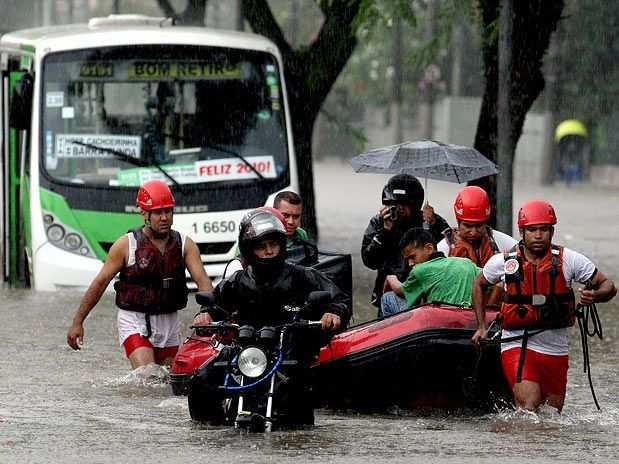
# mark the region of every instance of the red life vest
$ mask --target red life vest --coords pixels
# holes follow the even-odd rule
[[[444,232],[449,248],[449,256],[460,257],[464,257],[469,259],[479,267],[483,267],[492,256],[500,251],[492,236],[491,228],[487,228],[487,235],[483,237],[479,247],[475,247],[467,241],[459,237],[456,229],[449,229]]]
[[[505,282],[506,290],[500,312],[502,328],[507,329],[542,328],[560,328],[574,325],[575,319],[575,300],[573,290],[567,285],[563,272],[563,247],[552,245],[546,254],[538,264],[534,264],[526,260],[522,246],[524,245],[520,244],[509,252],[504,253],[505,265]]]
[[[171,313],[184,308],[187,303],[188,289],[186,285],[185,270],[181,235],[172,229],[163,254],[144,233],[141,227],[130,231],[136,239],[135,259],[134,263],[124,268],[120,273],[119,279],[114,286],[116,293],[116,305],[122,309],[150,314],[158,314]]]

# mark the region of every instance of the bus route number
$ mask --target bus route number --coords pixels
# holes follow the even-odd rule
[[[195,222],[191,225],[195,234],[202,232],[206,234],[215,233],[219,233],[236,232],[237,227],[235,221],[227,221],[224,220],[220,221],[207,221],[201,224],[201,225]]]

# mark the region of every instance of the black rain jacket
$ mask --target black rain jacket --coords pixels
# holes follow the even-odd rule
[[[375,285],[372,294],[372,303],[379,307],[386,276],[392,274],[397,276],[400,281],[404,281],[408,275],[409,269],[402,255],[399,245],[401,239],[405,232],[412,228],[423,228],[423,216],[421,211],[415,211],[408,222],[396,221],[393,228],[389,231],[383,230],[383,221],[379,214],[372,217],[365,231],[362,242],[361,253],[362,260],[366,267],[377,271]],[[430,231],[436,244],[444,238],[443,232],[450,227],[441,216],[435,214],[436,222],[430,226]]]
[[[322,273],[313,269],[288,263],[284,263],[281,270],[272,278],[267,281],[257,280],[251,266],[234,274],[230,279],[221,281],[214,289],[214,295],[217,305],[232,315],[234,320],[241,325],[249,324],[257,328],[269,325],[278,325],[283,323],[290,322],[290,313],[287,307],[301,307],[306,303],[309,293],[313,291],[328,291],[331,295],[331,302],[327,303],[322,307],[313,309],[310,313],[303,313],[302,318],[309,320],[319,320],[326,311],[340,316],[343,329],[351,318],[350,300],[347,295]],[[222,315],[208,310],[213,320],[221,320]]]

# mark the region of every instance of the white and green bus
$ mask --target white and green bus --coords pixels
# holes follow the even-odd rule
[[[198,245],[208,274],[215,278],[221,276],[226,262],[234,256],[239,221],[246,211],[268,203],[279,190],[297,188],[297,176],[281,58],[275,44],[260,36],[232,31],[179,27],[164,19],[135,16],[114,16],[93,19],[87,24],[32,29],[8,33],[0,38],[0,68],[2,80],[0,125],[2,192],[1,202],[2,276],[9,285],[30,285],[38,291],[87,286],[101,267],[111,244],[126,231],[142,223],[134,202],[138,185],[154,177],[168,181],[176,198],[175,229],[191,236]]]

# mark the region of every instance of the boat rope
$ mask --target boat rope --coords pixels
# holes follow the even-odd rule
[[[595,392],[591,376],[590,353],[589,354],[588,338],[597,336],[599,339],[603,339],[603,334],[602,327],[596,305],[593,303],[589,305],[578,305],[576,309],[576,315],[578,323],[583,353],[583,365],[584,373],[587,373],[591,393],[595,404],[598,410],[601,410]]]

